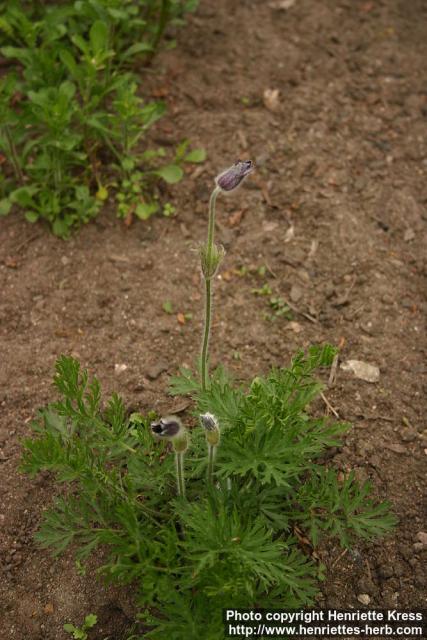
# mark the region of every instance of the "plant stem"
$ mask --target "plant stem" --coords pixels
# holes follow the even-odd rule
[[[159,18],[157,31],[152,45],[153,49],[153,55],[157,48],[168,22],[170,10],[170,0],[162,0]]]
[[[184,497],[185,495],[185,491],[184,468],[184,452],[176,452],[176,459],[177,479],[177,483],[178,495]]]
[[[6,124],[4,127],[4,131],[7,142],[9,148],[9,152],[11,157],[11,163],[13,167],[16,177],[21,185],[23,181],[23,176],[19,161],[18,156],[15,145],[12,138],[9,126]]]
[[[205,283],[205,303],[204,326],[203,342],[201,356],[201,380],[202,390],[206,391],[208,384],[208,348],[210,332],[212,304],[212,297],[211,280],[206,278]]]
[[[215,451],[216,447],[215,446],[208,443],[208,481],[211,485],[213,482],[213,469],[214,465]]]
[[[206,392],[209,377],[208,372],[208,348],[211,326],[212,304],[212,293],[211,278],[205,278],[205,303],[204,326],[202,346],[201,357],[201,380],[202,390]],[[209,265],[212,257],[212,251],[214,242],[215,220],[215,210],[216,198],[221,188],[215,187],[211,195],[209,205],[208,233],[206,249],[206,260]]]

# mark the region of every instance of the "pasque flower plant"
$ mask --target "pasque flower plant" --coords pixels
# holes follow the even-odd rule
[[[248,160],[243,162],[239,161],[217,176],[215,180],[216,185],[212,192],[209,203],[208,231],[206,244],[202,245],[201,250],[201,266],[202,272],[205,282],[205,319],[203,335],[201,358],[201,379],[202,389],[206,391],[208,383],[208,346],[210,334],[212,306],[212,281],[217,271],[224,253],[223,247],[216,245],[214,241],[216,200],[219,193],[222,192],[228,193],[233,191],[238,188],[245,178],[253,171],[254,167],[252,161]]]
[[[192,396],[193,412],[185,417],[127,414],[123,401],[115,393],[104,407],[98,381],[88,375],[74,358],[63,356],[57,362],[54,383],[62,399],[42,410],[34,423],[35,437],[24,441],[23,469],[32,475],[46,469],[69,488],[44,515],[36,540],[59,554],[72,543],[81,562],[100,545],[104,548],[102,573],[109,578],[133,585],[139,617],[145,624],[143,637],[158,640],[220,640],[225,637],[222,608],[286,608],[313,605],[317,581],[324,573],[320,550],[313,558],[306,555],[294,533],[297,526],[316,549],[322,536],[334,537],[343,547],[351,547],[357,539],[384,535],[396,522],[386,502],[377,502],[370,497],[370,483],[359,484],[352,472],[342,478],[332,466],[325,466],[322,456],[330,446],[338,447],[349,426],[312,413],[309,403],[323,390],[315,376],[315,371],[330,366],[337,351],[329,345],[313,346],[297,353],[289,366],[238,384],[221,367],[209,372],[208,351],[211,321],[212,283],[223,253],[214,241],[216,197],[222,192],[233,192],[254,168],[250,161],[238,162],[217,177],[210,202],[207,242],[200,249],[205,293],[205,309],[200,369],[196,374],[185,368],[171,382],[171,393]]]

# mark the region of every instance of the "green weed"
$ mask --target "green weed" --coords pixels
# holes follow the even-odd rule
[[[74,640],[87,640],[88,636],[87,632],[94,627],[97,623],[97,616],[93,614],[88,614],[85,618],[83,625],[81,627],[77,627],[70,623],[64,624],[64,630],[71,635]]]
[[[153,185],[160,178],[173,185],[183,177],[182,162],[202,162],[206,153],[200,149],[189,151],[180,144],[174,158],[164,161],[164,149],[146,149],[144,137],[150,128],[165,112],[166,106],[159,101],[144,103],[139,96],[140,82],[132,71],[132,65],[139,59],[143,65],[154,54],[169,23],[180,24],[187,11],[194,10],[197,3],[179,0],[146,0],[142,2],[110,0],[54,4],[28,3],[16,0],[2,3],[3,12],[0,21],[0,33],[3,37],[2,55],[15,63],[17,72],[5,77],[0,84],[0,147],[8,162],[7,178],[3,182],[0,203],[0,215],[7,215],[15,205],[21,208],[31,223],[41,219],[48,221],[56,235],[66,238],[73,229],[93,218],[110,195],[107,183],[112,189],[117,205],[118,215],[128,221],[133,214],[145,220],[160,208],[153,195]]]

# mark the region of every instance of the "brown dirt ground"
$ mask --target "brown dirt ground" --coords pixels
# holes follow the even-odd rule
[[[1,221],[0,236],[1,409],[0,456],[1,639],[10,640],[65,640],[64,622],[80,623],[88,612],[97,613],[100,621],[90,638],[122,640],[129,625],[129,594],[101,585],[90,567],[85,576],[77,575],[71,554],[56,561],[35,546],[32,536],[55,490],[48,476],[31,480],[18,472],[21,444],[36,409],[55,398],[51,383],[54,362],[61,353],[75,354],[100,380],[106,393],[119,390],[130,407],[166,411],[173,405],[167,394],[168,377],[182,364],[191,365],[198,353],[201,327],[200,282],[196,246],[205,236],[207,199],[214,175],[238,157],[256,159],[259,170],[234,197],[218,201],[219,235],[228,252],[217,282],[212,356],[242,378],[285,364],[298,348],[326,340],[341,346],[341,360],[358,359],[380,366],[380,382],[369,384],[338,368],[337,382],[325,395],[341,417],[354,423],[344,447],[333,455],[336,466],[373,479],[378,496],[390,499],[401,522],[395,535],[343,555],[333,544],[320,552],[329,572],[318,603],[323,606],[358,607],[357,595],[369,594],[371,606],[426,607],[425,552],[416,534],[426,530],[424,494],[427,453],[422,376],[426,372],[423,279],[426,274],[427,81],[427,3],[422,0],[297,0],[288,10],[276,8],[282,3],[251,0],[202,1],[199,9],[179,35],[177,49],[161,54],[146,79],[146,95],[166,95],[170,115],[157,125],[152,141],[172,144],[186,138],[208,150],[208,160],[202,168],[189,168],[187,179],[164,195],[178,208],[174,219],[158,218],[126,228],[108,211],[68,242],[58,241],[41,226],[31,227],[15,215]],[[269,300],[251,292],[265,283],[294,306],[293,318],[265,319]],[[277,111],[266,108],[263,97],[265,89],[280,89]],[[173,316],[161,310],[164,300],[173,302]],[[182,326],[175,314],[192,313],[193,317]],[[115,373],[115,364],[128,366],[121,374]],[[265,276],[256,273],[261,265],[268,267]]]

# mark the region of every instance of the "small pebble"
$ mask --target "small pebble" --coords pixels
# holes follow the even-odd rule
[[[409,560],[409,558],[411,558],[413,554],[413,551],[410,546],[406,545],[400,545],[399,547],[399,551],[402,556],[405,560]]]
[[[351,371],[355,377],[371,383],[378,382],[380,375],[380,371],[378,367],[374,365],[358,360],[348,360],[340,364],[340,368],[345,371]]]
[[[392,577],[394,574],[393,567],[390,565],[384,565],[379,568],[379,573],[380,577],[384,579],[388,579]]]
[[[161,374],[162,373],[168,369],[168,365],[164,362],[159,362],[149,367],[146,372],[147,377],[151,380],[154,380],[158,378]]]
[[[414,441],[417,437],[417,431],[414,429],[406,429],[400,433],[401,440],[405,442],[410,442]]]
[[[303,292],[301,288],[297,285],[292,285],[290,293],[290,297],[292,302],[298,302],[301,298],[303,294]]]
[[[409,228],[405,231],[404,235],[404,239],[407,243],[415,238],[415,233],[413,229],[412,228]]]
[[[370,596],[367,594],[360,594],[357,596],[357,600],[362,604],[365,605],[369,605],[369,604],[371,600]]]
[[[357,584],[357,588],[361,593],[368,594],[372,595],[376,590],[376,587],[374,583],[370,579],[366,577],[363,577],[358,580]]]
[[[126,364],[115,364],[114,367],[114,371],[116,375],[119,375],[125,371],[128,367]]]
[[[425,546],[427,546],[427,533],[423,531],[421,531],[416,534],[416,538],[419,543],[421,543]]]
[[[392,296],[389,294],[385,293],[382,297],[382,302],[385,304],[393,304],[394,300]]]

